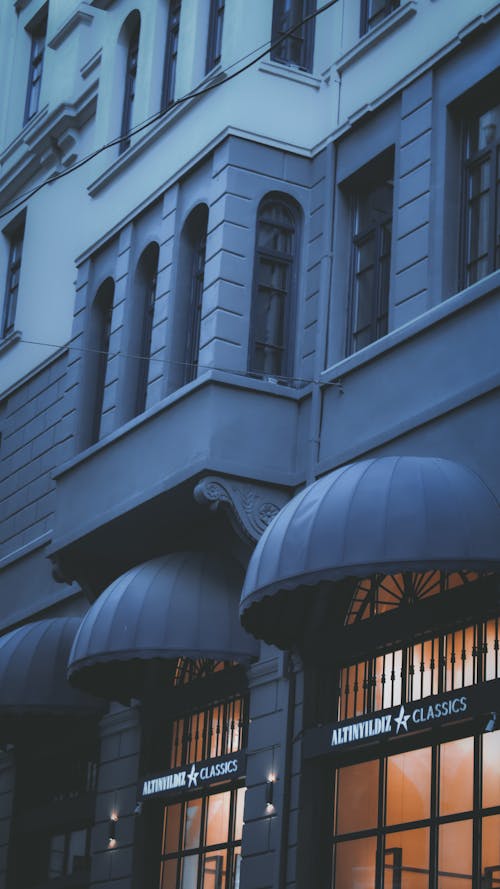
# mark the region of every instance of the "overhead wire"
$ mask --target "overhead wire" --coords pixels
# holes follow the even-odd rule
[[[161,110],[138,124],[126,133],[102,145],[66,169],[58,171],[39,183],[27,192],[21,194],[16,202],[0,212],[0,219],[12,213],[47,185],[53,183],[86,165],[107,149],[128,140],[170,113],[173,109],[189,100],[205,94],[227,83],[247,70],[258,62],[306,24],[333,6],[339,0],[327,0],[324,6],[311,12],[295,25],[274,41],[266,42],[234,62],[225,69],[215,74],[213,81],[196,88],[176,100],[167,108]],[[256,51],[258,54],[244,65],[231,73],[226,73],[253,55]]]

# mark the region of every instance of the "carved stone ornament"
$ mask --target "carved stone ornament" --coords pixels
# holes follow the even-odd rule
[[[226,509],[232,524],[239,535],[247,542],[255,543],[260,537],[272,519],[289,500],[291,496],[284,491],[270,486],[214,476],[209,476],[199,481],[194,490],[194,498],[199,504],[208,505],[210,509],[214,511],[222,504]]]

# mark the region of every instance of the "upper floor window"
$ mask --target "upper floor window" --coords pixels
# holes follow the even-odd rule
[[[361,13],[361,23],[360,34],[364,34],[373,28],[400,6],[400,0],[362,0]]]
[[[224,0],[210,0],[209,27],[208,31],[206,73],[209,72],[220,63],[221,59],[222,40],[224,13],[225,4]]]
[[[174,101],[175,93],[175,85],[177,61],[181,4],[181,0],[171,0],[170,4],[168,21],[163,84],[162,95],[162,109],[168,109]]]
[[[289,30],[299,25],[309,15],[315,10],[316,0],[274,0],[273,8],[272,43],[271,58],[276,61],[310,71],[312,67],[314,32],[314,21],[312,20],[299,27],[286,37],[281,39]],[[274,44],[278,41],[280,41],[275,47]]]
[[[112,278],[107,278],[99,288],[94,301],[93,312],[93,330],[92,345],[94,358],[93,363],[93,374],[89,375],[89,387],[93,401],[91,413],[90,444],[99,440],[105,385],[111,333],[114,290],[114,282]]]
[[[347,354],[353,353],[384,336],[388,330],[388,310],[390,278],[393,198],[393,159],[391,154],[366,169],[362,178],[353,187],[350,194],[352,205],[352,269],[348,318],[348,331]]]
[[[466,131],[464,169],[465,175],[464,250],[464,266],[463,270],[464,286],[472,284],[500,267],[500,103],[470,118]]]
[[[250,372],[275,378],[288,377],[292,374],[294,298],[297,258],[297,213],[291,202],[285,196],[273,195],[264,199],[260,206],[257,219],[256,248],[254,272],[254,289],[251,324],[248,367]]]
[[[136,87],[137,67],[139,45],[140,25],[139,13],[133,12],[129,18],[131,19],[127,28],[128,34],[128,44],[125,75],[124,90],[121,131],[120,153],[124,152],[130,145],[130,138],[126,138],[130,132],[132,125],[132,118]]]
[[[188,253],[188,285],[189,303],[187,316],[186,343],[184,359],[184,384],[196,378],[198,369],[204,280],[204,276],[208,215],[206,205],[200,205],[191,215],[186,226]]]
[[[2,324],[2,337],[5,338],[14,331],[19,284],[24,234],[24,221],[23,224],[14,230],[9,239],[10,243],[9,252],[9,256],[4,300]]]
[[[25,124],[38,110],[40,93],[47,25],[47,9],[45,6],[41,17],[37,17],[36,22],[29,28],[29,32],[31,39],[31,48],[28,80],[24,120]]]
[[[151,346],[157,279],[159,249],[157,243],[152,243],[146,249],[139,260],[136,279],[137,291],[137,322],[133,326],[134,341],[131,345],[133,354],[137,356],[136,390],[135,395],[134,416],[142,413],[146,407],[146,403]]]

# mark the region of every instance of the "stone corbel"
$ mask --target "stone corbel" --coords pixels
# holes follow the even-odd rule
[[[290,499],[290,495],[281,489],[267,485],[216,476],[207,476],[198,483],[194,490],[194,498],[200,505],[206,505],[213,511],[217,510],[221,505],[227,512],[232,525],[241,538],[247,543],[255,544],[273,518]]]

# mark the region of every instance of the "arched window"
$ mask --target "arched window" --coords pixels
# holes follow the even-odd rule
[[[169,9],[165,55],[164,71],[161,108],[164,110],[168,109],[174,101],[179,33],[181,6],[181,0],[170,0]]]
[[[189,302],[188,306],[185,342],[184,369],[184,384],[196,378],[198,369],[203,290],[204,286],[204,275],[208,214],[207,205],[199,205],[191,214],[185,226],[185,244],[187,248],[187,294]]]
[[[146,402],[153,322],[157,280],[159,246],[155,243],[151,243],[143,252],[138,264],[134,292],[134,299],[135,303],[132,322],[132,337],[130,343],[132,358],[136,366],[135,379],[135,394],[133,408],[133,416],[138,415],[144,411]]]
[[[248,369],[250,373],[268,377],[290,377],[292,372],[294,297],[297,257],[297,213],[291,202],[285,196],[271,195],[263,200],[258,210],[254,275],[254,288],[250,335]]]
[[[140,17],[138,11],[133,11],[128,18],[124,26],[123,32],[126,36],[127,44],[127,56],[125,73],[123,107],[122,112],[121,135],[122,138],[119,149],[120,153],[124,152],[130,145],[130,138],[126,138],[130,131],[132,124],[132,118],[135,96],[140,28]]]
[[[98,441],[100,433],[102,411],[111,331],[114,290],[114,282],[112,278],[107,278],[98,289],[94,302],[92,312],[92,368],[88,378],[88,388],[91,393],[92,403],[90,414],[91,419],[90,426],[90,444]]]

